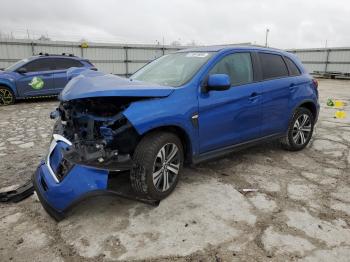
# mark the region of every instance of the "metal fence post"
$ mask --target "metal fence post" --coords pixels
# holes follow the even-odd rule
[[[128,77],[129,75],[129,67],[128,62],[129,64],[128,53],[128,46],[125,46],[123,47],[125,51],[125,61],[124,59],[125,67],[125,76]]]
[[[331,50],[329,49],[326,50],[326,54],[325,69],[325,73],[327,73],[328,66],[329,60],[329,55]]]
[[[30,42],[32,54],[34,57],[35,53],[34,48],[34,44],[33,41]]]

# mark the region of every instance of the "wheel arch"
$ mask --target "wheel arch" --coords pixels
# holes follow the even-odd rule
[[[10,98],[11,96],[11,101],[4,102],[6,101],[4,100],[2,100],[2,104],[3,106],[6,105],[10,105],[15,103],[17,98],[16,94],[15,93],[11,87],[12,86],[8,86],[10,85],[0,83],[0,90],[4,90],[5,94],[8,93],[11,95],[7,98]]]
[[[15,87],[11,84],[6,81],[4,81],[0,79],[0,86],[8,88],[15,96],[17,95]]]
[[[307,109],[310,110],[314,118],[315,122],[317,121],[318,115],[318,107],[315,101],[310,99],[306,99],[298,103],[291,109],[288,123],[290,122],[293,117],[293,116],[297,109],[302,107]]]
[[[175,125],[167,125],[163,126],[159,126],[148,130],[140,136],[142,138],[147,135],[154,132],[169,132],[174,134],[179,137],[183,146],[184,152],[184,158],[185,162],[190,163],[192,162],[192,149],[193,151],[191,140],[189,135],[185,130],[185,129],[179,126]]]
[[[309,100],[303,102],[296,108],[298,108],[302,107],[307,109],[310,110],[316,122],[318,114],[317,107],[313,101]]]

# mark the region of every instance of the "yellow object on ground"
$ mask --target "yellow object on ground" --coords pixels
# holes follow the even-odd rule
[[[346,118],[346,112],[344,111],[336,111],[335,114],[335,118],[342,119]]]
[[[339,108],[344,107],[344,102],[339,100],[335,100],[334,103],[334,107],[335,107]]]

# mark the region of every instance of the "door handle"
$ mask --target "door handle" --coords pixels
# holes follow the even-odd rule
[[[249,98],[250,101],[254,101],[258,99],[259,98],[259,94],[257,92],[253,92],[253,94],[252,92]]]
[[[291,92],[295,92],[296,88],[296,87],[295,83],[291,83],[289,87],[289,88]]]

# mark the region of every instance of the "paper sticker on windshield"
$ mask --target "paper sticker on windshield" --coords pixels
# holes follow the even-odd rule
[[[44,84],[44,81],[39,77],[34,77],[28,85],[29,85],[34,89],[39,89],[43,88]]]
[[[194,53],[196,52],[190,52],[192,53],[187,53],[186,57],[192,57],[203,58],[208,56],[208,53],[198,52]]]

